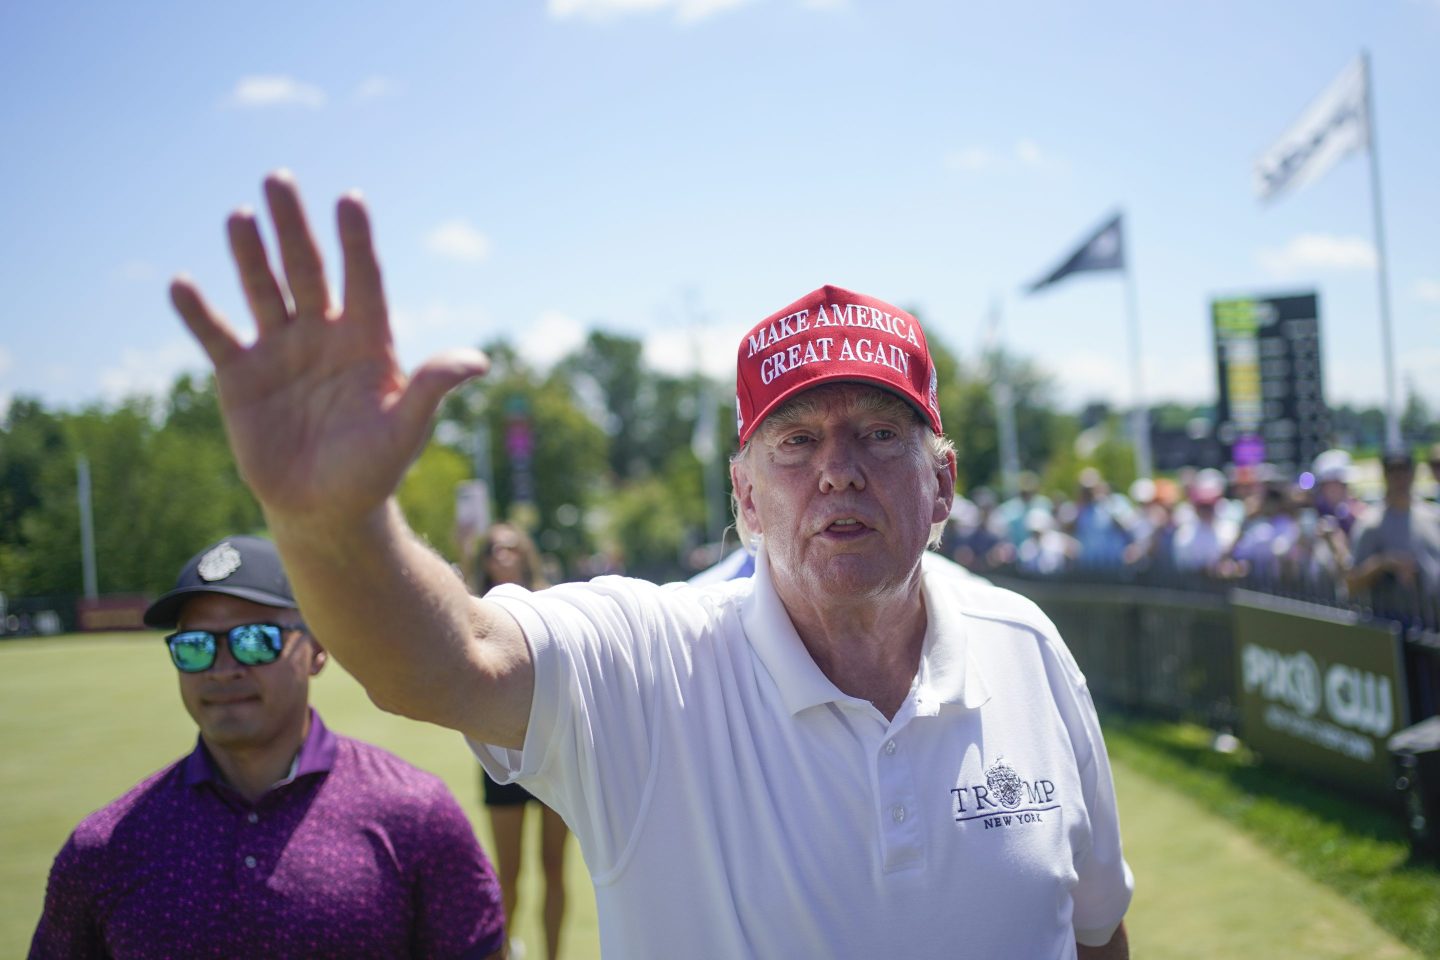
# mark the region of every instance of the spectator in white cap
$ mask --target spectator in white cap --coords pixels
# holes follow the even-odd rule
[[[1312,471],[1315,481],[1314,505],[1319,519],[1330,518],[1331,523],[1343,533],[1347,541],[1351,535],[1354,524],[1364,509],[1364,505],[1350,494],[1349,486],[1354,472],[1350,454],[1343,449],[1329,449],[1317,456],[1312,466]]]
[[[1016,551],[1016,563],[1018,568],[1026,572],[1042,575],[1052,575],[1063,571],[1072,566],[1081,549],[1079,542],[1059,529],[1056,519],[1047,510],[1037,507],[1031,509],[1026,516],[1026,527],[1028,535]]]
[[[1222,561],[1230,550],[1238,533],[1238,528],[1234,521],[1223,515],[1220,509],[1226,487],[1225,476],[1217,470],[1205,469],[1196,474],[1187,496],[1193,512],[1179,525],[1173,540],[1173,553],[1177,570],[1220,574]]]

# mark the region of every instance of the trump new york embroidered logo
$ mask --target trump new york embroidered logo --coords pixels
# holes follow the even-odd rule
[[[1022,777],[1013,766],[1000,755],[984,770],[984,782],[952,788],[955,821],[960,824],[978,821],[985,830],[1001,829],[1045,822],[1047,815],[1060,808],[1055,784],[1050,779]]]

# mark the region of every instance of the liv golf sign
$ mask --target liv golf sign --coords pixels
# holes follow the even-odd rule
[[[1407,723],[1401,641],[1394,626],[1365,623],[1354,614],[1237,590],[1232,603],[1245,740],[1269,762],[1292,767],[1357,793],[1394,801],[1392,762],[1385,744],[1387,736]]]

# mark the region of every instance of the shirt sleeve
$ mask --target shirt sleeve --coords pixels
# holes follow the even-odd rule
[[[1073,895],[1073,925],[1077,943],[1087,946],[1102,946],[1108,943],[1123,919],[1133,895],[1134,876],[1123,855],[1118,809],[1111,769],[1098,717],[1085,678],[1056,633],[1052,633],[1052,642],[1046,652],[1057,661],[1050,666],[1053,697],[1072,741],[1089,825],[1089,844],[1075,852],[1076,884]]]
[[[419,841],[420,846],[413,898],[415,922],[412,937],[412,956],[432,958],[485,958],[501,950],[505,942],[505,925],[500,888],[490,864],[478,843],[471,824],[448,790],[438,783]]]
[[[661,587],[606,576],[584,584],[566,584],[533,594],[502,587],[488,593],[517,620],[530,646],[535,666],[535,687],[523,750],[514,751],[470,741],[473,752],[498,783],[518,781],[565,819],[580,844],[593,878],[601,884],[623,864],[650,799],[659,739],[652,736],[663,692],[677,689],[677,678],[691,670],[685,651],[659,639],[681,630],[671,621],[685,612],[656,602]]]
[[[1082,787],[1091,825],[1091,847],[1077,865],[1078,881],[1074,899],[1075,903],[1074,923],[1077,942],[1087,946],[1103,946],[1109,942],[1123,918],[1133,894],[1134,882],[1132,871],[1123,856],[1118,809],[1108,757],[1088,686],[1081,685],[1076,698],[1085,738],[1092,746],[1089,762],[1081,766]]]
[[[102,958],[108,956],[94,908],[93,896],[85,878],[93,873],[93,866],[88,869],[82,852],[73,833],[56,858],[50,872],[43,912],[33,938],[28,956],[32,960],[58,960],[64,958]]]

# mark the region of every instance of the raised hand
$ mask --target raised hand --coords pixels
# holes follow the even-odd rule
[[[426,439],[429,424],[442,397],[461,382],[485,372],[489,361],[477,350],[457,350],[433,357],[407,378],[394,352],[379,264],[374,251],[368,213],[359,195],[342,196],[336,208],[344,265],[344,304],[332,304],[322,260],[292,177],[283,172],[267,176],[263,187],[276,230],[290,302],[270,265],[253,212],[242,210],[231,214],[227,225],[231,251],[259,334],[248,347],[186,277],[171,284],[172,302],[215,366],[223,415],[240,471],[272,519],[323,523],[351,521],[383,506]]]

